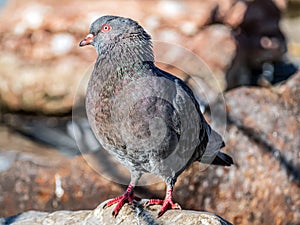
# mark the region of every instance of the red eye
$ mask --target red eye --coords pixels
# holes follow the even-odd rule
[[[107,24],[104,24],[101,29],[101,32],[107,32],[111,30],[111,26]]]

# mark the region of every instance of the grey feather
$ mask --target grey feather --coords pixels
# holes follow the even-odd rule
[[[150,37],[138,23],[130,19],[112,16],[104,16],[95,21],[91,26],[90,33],[94,35],[93,44],[99,54],[91,77],[88,86],[86,101],[87,115],[93,131],[101,144],[134,174],[138,174],[137,180],[141,174],[146,172],[155,174],[159,176],[170,185],[174,184],[177,178],[185,168],[195,161],[200,161],[206,163],[211,163],[224,145],[221,136],[211,129],[203,117],[198,103],[191,89],[181,80],[172,75],[161,70],[155,66]],[[108,24],[112,27],[108,33],[101,32],[101,28],[104,24]],[[227,157],[218,157],[221,161]]]

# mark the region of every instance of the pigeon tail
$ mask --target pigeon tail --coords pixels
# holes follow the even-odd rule
[[[229,155],[228,155],[222,152],[219,152],[215,158],[212,162],[213,165],[227,166],[231,166],[233,163],[234,165],[233,160]]]
[[[233,162],[232,158],[226,154],[221,152],[219,150],[225,146],[225,144],[221,136],[209,126],[208,125],[207,130],[207,131],[209,135],[209,140],[206,147],[205,151],[200,161],[201,163],[217,165],[224,166],[229,166],[234,163]]]

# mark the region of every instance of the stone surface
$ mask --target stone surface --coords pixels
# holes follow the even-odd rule
[[[205,173],[201,172],[201,168],[197,165],[192,166],[185,174],[183,174],[177,185],[177,194],[175,198],[179,203],[183,202],[186,206],[196,210],[203,210],[210,211],[223,216],[234,224],[253,224],[257,225],[264,224],[298,224],[300,220],[300,211],[299,204],[300,198],[299,191],[299,187],[295,182],[291,182],[288,172],[284,168],[280,166],[281,163],[271,154],[264,151],[264,147],[258,144],[234,126],[228,126],[227,141],[227,145],[228,153],[233,155],[237,167],[229,169],[217,168],[209,168]]]
[[[252,137],[257,141],[264,143],[268,146],[269,151],[281,160],[284,166],[287,166],[293,180],[294,178],[300,185],[300,174],[299,170],[300,166],[300,157],[299,153],[300,145],[300,117],[299,110],[300,100],[299,98],[300,72],[298,72],[284,85],[270,89],[266,88],[242,88],[237,91],[229,92],[226,95],[227,108],[229,112],[229,118],[241,129],[245,132],[249,132]]]
[[[88,208],[95,207],[99,202],[123,192],[122,187],[102,177],[91,168],[82,157],[68,158],[58,153],[54,150],[50,151],[39,149],[39,153],[27,152],[20,152],[4,150],[0,150],[0,156],[6,162],[6,166],[1,168],[0,185],[1,198],[0,199],[1,216],[8,215],[13,215],[31,209],[51,211],[61,209],[73,209]],[[11,156],[9,162],[8,159],[7,155]]]
[[[299,9],[300,11],[300,3],[298,6],[294,6],[290,8],[295,11],[297,16],[295,17],[293,16],[284,18],[281,22],[281,26],[288,40],[288,48],[289,54],[293,61],[297,63],[299,66],[300,62],[300,29],[298,25],[300,22]]]
[[[300,131],[299,114],[298,110],[300,102],[299,95],[295,95],[299,90],[299,81],[300,73],[298,72],[284,84],[270,89],[262,88],[242,88],[229,92],[225,95],[228,113],[229,124],[226,143],[229,154],[234,154],[237,169],[231,170],[228,182],[221,181],[220,188],[229,185],[229,189],[234,188],[235,191],[230,193],[230,206],[231,210],[241,210],[233,217],[226,217],[232,220],[236,224],[243,224],[247,223],[252,224],[298,224],[300,221],[300,194],[299,190],[300,184],[299,167],[300,157],[299,153],[300,143]],[[226,196],[228,192],[223,190]],[[235,203],[237,207],[232,207]],[[224,198],[223,202],[227,202]]]
[[[140,204],[135,206],[131,206],[127,204],[123,206],[116,218],[112,216],[113,207],[110,207],[103,209],[105,202],[101,204],[94,210],[76,211],[57,211],[52,213],[48,213],[35,211],[26,212],[13,217],[0,219],[0,225],[10,224],[14,225],[45,224],[59,224],[63,225],[84,224],[121,224],[160,225],[175,224],[182,225],[180,224],[192,225],[197,224],[202,225],[230,225],[231,223],[213,214],[203,212],[180,210],[170,210],[161,217],[157,219],[157,214],[159,211],[160,206],[155,206],[147,208],[144,208],[142,204],[146,200],[142,200]]]

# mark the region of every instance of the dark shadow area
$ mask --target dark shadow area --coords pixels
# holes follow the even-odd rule
[[[156,218],[151,214],[147,211],[143,210],[143,205],[139,204],[136,205],[132,207],[136,207],[134,209],[137,213],[137,214],[139,217],[140,218],[147,224],[152,225],[160,225],[160,223],[156,222]]]
[[[241,24],[231,32],[237,42],[237,51],[231,66],[227,72],[226,76],[227,86],[227,90],[245,85],[248,86],[269,86],[278,83],[287,79],[296,72],[298,68],[292,63],[288,59],[286,55],[287,47],[286,37],[281,30],[279,24],[281,17],[281,12],[272,0],[257,0],[253,1],[248,1],[248,6]]]
[[[2,225],[8,225],[13,223],[16,222],[16,221],[18,218],[22,213],[16,215],[9,217],[8,217],[4,219],[2,220],[4,221],[0,221]]]

